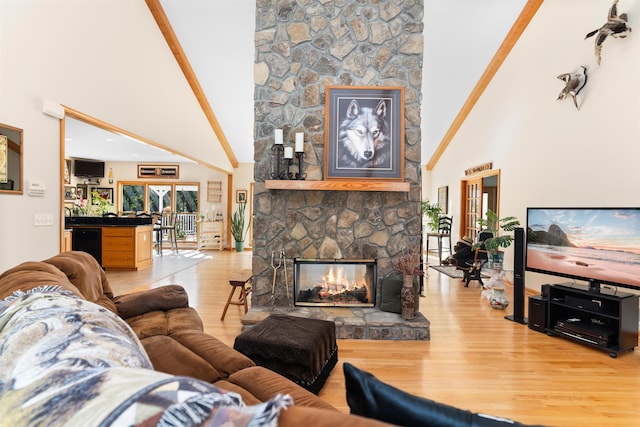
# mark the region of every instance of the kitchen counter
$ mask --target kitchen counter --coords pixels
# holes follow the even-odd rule
[[[72,239],[71,249],[84,251],[92,255],[106,269],[123,269],[136,270],[152,266],[152,248],[153,226],[151,218],[106,217],[65,217],[65,228],[72,230]]]
[[[152,218],[124,217],[105,217],[83,216],[77,216],[73,217],[65,217],[65,228],[71,228],[75,226],[129,226],[148,225],[152,225]]]

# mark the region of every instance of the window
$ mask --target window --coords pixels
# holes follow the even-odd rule
[[[179,212],[198,213],[198,186],[192,185],[176,185],[176,211]]]
[[[199,183],[193,183],[159,184],[155,182],[120,182],[119,187],[120,199],[122,203],[120,207],[121,212],[130,213],[143,211],[148,212],[160,212],[166,208],[179,213],[191,213],[196,214],[199,210]]]
[[[172,185],[149,185],[149,199],[148,197],[149,210],[152,212],[160,212],[167,207],[171,210],[173,210],[171,201],[172,199]]]
[[[145,185],[122,185],[121,197],[120,200],[122,200],[122,212],[132,212],[145,211]]]

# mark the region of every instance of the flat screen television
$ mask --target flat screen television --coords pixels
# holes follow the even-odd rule
[[[78,177],[97,178],[104,178],[105,164],[104,162],[88,160],[76,159],[74,162],[74,175]]]
[[[640,290],[640,208],[527,208],[526,270],[534,272],[587,281],[592,292],[599,292],[601,284],[606,284]]]

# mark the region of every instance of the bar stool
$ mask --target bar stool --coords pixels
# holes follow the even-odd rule
[[[248,301],[249,295],[253,289],[249,286],[253,280],[250,272],[249,275],[245,276],[240,279],[232,279],[228,281],[231,286],[231,290],[226,303],[221,317],[221,321],[224,321],[225,316],[229,305],[235,305],[244,306],[245,315],[248,311]],[[236,289],[239,289],[239,296],[237,301],[232,301]]]

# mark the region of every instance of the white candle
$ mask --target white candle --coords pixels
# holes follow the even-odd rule
[[[300,132],[298,132],[297,134],[296,132],[295,145],[295,151],[298,152],[304,152],[304,145],[303,147],[304,141],[304,133]]]
[[[278,145],[282,145],[283,143],[283,130],[281,129],[275,129],[275,144]]]
[[[289,147],[284,147],[284,158],[287,159],[292,159],[293,157],[293,147],[287,146]]]

